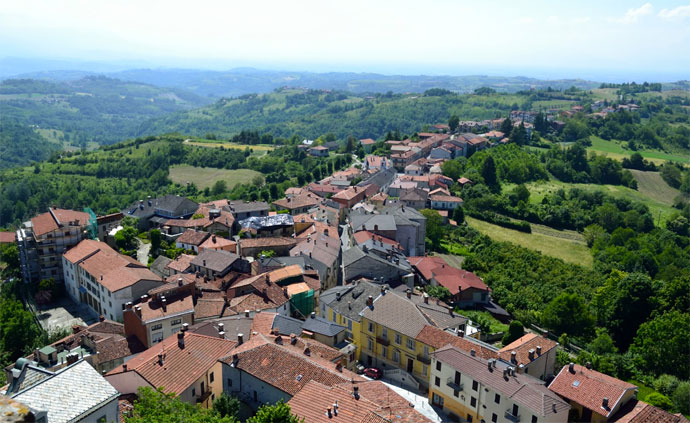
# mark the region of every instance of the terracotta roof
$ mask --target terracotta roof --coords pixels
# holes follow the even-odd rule
[[[401,244],[396,241],[373,233],[369,231],[356,231],[353,236],[357,244],[361,244],[366,242],[370,240],[374,240],[376,242],[381,242],[385,244],[391,245],[399,250],[403,250]]]
[[[194,311],[193,299],[191,295],[186,295],[188,296],[180,297],[166,298],[166,305],[165,310],[162,306],[162,303],[158,300],[154,300],[152,299],[144,303],[139,303],[138,305],[141,309],[141,318],[144,323],[152,322],[161,319],[176,315],[191,313]]]
[[[436,256],[424,256],[420,257],[408,257],[409,262],[427,281],[431,280],[432,276],[432,270],[439,267],[445,266],[449,266],[442,257]]]
[[[133,285],[142,280],[157,281],[163,281],[144,265],[129,257],[118,253],[105,243],[88,239],[82,241],[64,254],[65,259],[80,267],[95,278],[97,283],[101,284],[111,292],[117,291]]]
[[[415,339],[418,341],[430,346],[435,349],[439,349],[446,345],[451,345],[456,348],[469,353],[474,350],[476,355],[484,359],[499,358],[498,354],[495,350],[474,342],[468,338],[458,336],[430,325],[426,325]]]
[[[361,377],[344,368],[340,371],[336,370],[335,364],[315,354],[306,355],[303,349],[291,346],[289,337],[270,337],[260,334],[255,336],[232,352],[232,356],[225,357],[222,361],[239,369],[272,386],[290,395],[296,395],[309,381],[315,381],[329,386],[363,380]],[[237,360],[232,359],[236,354]]]
[[[164,226],[172,227],[191,228],[202,228],[209,223],[209,220],[205,218],[198,219],[170,219],[164,222]]]
[[[179,395],[203,375],[221,358],[228,355],[235,346],[236,342],[215,337],[211,337],[189,332],[185,332],[184,337],[184,348],[178,347],[178,336],[170,336],[127,362],[128,372],[136,372],[153,386],[158,387],[163,387],[165,392],[172,393]],[[123,373],[122,364],[109,372],[107,376]],[[159,363],[158,354],[163,354],[163,364]]]
[[[332,196],[333,199],[350,200],[354,199],[358,196],[364,196],[365,192],[365,188],[355,186],[339,192]]]
[[[211,235],[206,232],[197,231],[188,229],[181,235],[177,238],[176,242],[183,244],[187,244],[192,245],[197,247],[207,239]]]
[[[385,201],[388,197],[388,195],[382,192],[379,192],[370,198],[373,201]]]
[[[181,273],[187,271],[191,265],[191,261],[196,257],[192,255],[182,254],[166,266],[166,267]]]
[[[239,244],[241,248],[249,248],[268,247],[283,246],[290,247],[296,245],[297,241],[293,238],[283,237],[263,237],[261,238],[248,238],[240,239]]]
[[[637,389],[636,386],[580,365],[574,363],[572,373],[568,365],[564,366],[548,388],[563,397],[579,404],[604,417],[609,417],[617,407],[620,400],[626,391]],[[604,397],[608,399],[608,410],[602,407]]]
[[[208,249],[225,249],[230,248],[230,251],[234,252],[237,244],[236,242],[222,237],[213,235],[213,236],[207,238],[204,242],[199,245],[199,250]]]
[[[276,313],[261,311],[263,312],[255,313],[251,328],[252,332],[255,332],[263,334],[269,334],[273,327],[273,323]]]
[[[84,226],[88,225],[90,217],[88,213],[71,210],[53,208],[49,208],[48,212],[39,215],[31,219],[34,235],[39,236],[55,230],[62,226],[70,226],[70,223],[76,223],[76,226],[84,227]]]
[[[469,179],[465,177],[461,177],[456,181],[462,185],[469,183],[471,183],[473,182]]]
[[[0,231],[0,243],[14,243],[16,240],[16,233],[14,232],[8,232]]]
[[[315,194],[307,193],[305,194],[297,195],[290,198],[286,198],[274,201],[273,204],[280,208],[290,210],[304,207],[308,207],[315,206],[319,204],[321,199]]]
[[[631,399],[613,416],[607,421],[611,423],[686,423],[690,421],[681,414],[672,414],[661,409],[636,399]]]
[[[222,250],[205,249],[192,259],[191,264],[197,266],[210,269],[216,272],[221,272],[229,268],[236,261],[241,258],[235,253]]]
[[[223,312],[225,305],[225,300],[222,298],[198,298],[193,310],[194,310],[194,319],[197,320],[210,318],[215,317],[219,317]]]
[[[272,283],[278,283],[286,279],[302,276],[303,272],[302,268],[298,265],[291,265],[269,272],[268,271],[267,279]]]
[[[474,289],[485,291],[489,290],[488,286],[476,275],[474,273],[467,271],[447,266],[444,268],[436,268],[432,270],[434,275],[433,278],[441,285],[450,290],[453,294],[457,293],[461,290]]]
[[[506,361],[511,362],[511,353],[516,352],[516,364],[528,364],[532,361],[540,356],[537,353],[537,346],[541,347],[541,355],[545,354],[556,347],[559,344],[549,339],[533,333],[528,333],[499,350],[500,357]],[[530,359],[529,350],[533,350],[533,359]]]
[[[458,197],[446,195],[435,194],[430,196],[431,201],[447,202],[458,203],[462,203],[463,199]]]
[[[370,138],[366,138],[364,139],[360,139],[360,144],[365,145],[371,145],[376,143],[376,141]]]

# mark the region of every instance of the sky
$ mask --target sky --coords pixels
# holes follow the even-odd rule
[[[0,57],[16,57],[134,64],[138,67],[168,67],[226,69],[241,66],[285,70],[378,72],[387,74],[520,75],[540,77],[588,77],[601,80],[610,79],[667,80],[690,79],[690,1],[582,0],[573,1],[423,0],[297,0],[293,1],[277,0],[163,0],[2,0],[0,11]]]

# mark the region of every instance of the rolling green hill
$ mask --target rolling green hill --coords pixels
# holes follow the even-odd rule
[[[0,119],[0,169],[20,165],[25,165],[33,161],[40,161],[45,159],[54,151],[59,149],[58,145],[50,142],[32,129],[26,126],[4,119]]]

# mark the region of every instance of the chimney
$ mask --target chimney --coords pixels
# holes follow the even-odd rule
[[[368,296],[367,303],[368,306],[371,307],[373,306],[373,296],[369,295],[371,296]]]
[[[542,348],[539,344],[536,348],[537,357],[538,356],[540,356],[542,351]]]
[[[225,339],[225,333],[224,331],[220,331],[218,334],[218,337],[221,339]]]
[[[147,302],[149,297],[145,294],[140,297],[140,301],[141,303],[145,303]]]
[[[185,345],[184,340],[184,332],[178,332],[177,337],[178,341],[178,345],[180,349],[184,349]]]
[[[524,373],[525,366],[523,365],[525,364],[519,364],[518,369],[517,368],[518,373]]]
[[[475,357],[476,355],[476,351],[473,349],[471,349],[470,353],[472,357]]]
[[[158,354],[158,364],[162,366],[164,362],[164,356],[162,352]],[[178,338],[178,342],[179,344],[179,340]]]
[[[423,300],[425,304],[428,304],[429,299],[429,295],[426,293],[424,293],[423,296]]]
[[[508,378],[509,373],[509,369],[508,368],[504,368],[506,369],[503,369],[503,378],[507,380]]]
[[[123,370],[123,372],[127,372],[127,368],[128,366],[125,362],[122,366]]]
[[[202,264],[205,268],[206,264],[206,260],[204,258],[202,261]]]
[[[161,305],[164,313],[165,312],[167,311],[167,299],[166,301],[165,297],[161,297]]]
[[[141,308],[140,306],[136,306],[134,309],[136,314],[137,314],[137,316],[141,318]]]
[[[534,349],[530,349],[528,352],[528,357],[531,361],[532,360],[534,359],[534,355],[535,351]]]
[[[128,302],[125,304],[125,308],[128,310],[131,310],[133,306],[132,302]]]
[[[452,306],[448,306],[448,311],[450,316],[453,316],[454,312],[454,310]]]
[[[575,372],[574,364],[575,363],[571,362],[569,364],[569,372],[574,374]]]
[[[411,299],[412,295],[412,293],[411,289],[407,289],[406,291],[406,295],[408,299]]]
[[[492,371],[492,363],[490,359],[489,361],[487,361],[488,370],[491,371]]]
[[[308,347],[307,346],[304,350],[304,354],[307,356],[310,356],[311,354],[310,348]]]
[[[189,327],[188,323],[183,323],[181,330],[183,332],[184,332],[188,331],[188,327]]]
[[[291,333],[290,336],[290,341],[291,345],[295,345],[297,341],[297,338],[295,334],[293,333]]]
[[[275,339],[275,343],[279,345],[282,345],[283,341],[282,340],[282,336],[278,335]]]
[[[79,332],[80,332],[81,329],[79,325],[72,325],[72,330],[73,334],[75,334]]]
[[[343,367],[341,362],[337,362],[339,363],[336,363],[336,369],[338,372],[342,372],[342,369]]]
[[[245,310],[244,315],[245,313],[245,317],[249,317],[250,315],[250,310],[246,309],[248,310]]]
[[[457,336],[460,337],[464,337],[464,333],[465,334],[463,330],[458,329],[457,332]]]
[[[315,312],[311,312],[310,314],[310,318],[314,319],[315,317]]]
[[[586,363],[585,367],[589,370],[593,369],[592,368],[592,366],[591,362],[586,362]]]
[[[385,295],[385,286],[381,285],[380,289],[381,295]]]
[[[105,321],[105,317],[103,315],[99,315],[99,322],[101,322]]]
[[[607,397],[604,397],[602,400],[602,407],[607,410],[609,409],[609,402]]]
[[[359,398],[359,387],[355,385],[353,388],[353,396],[357,401]]]
[[[180,277],[178,279],[178,286],[181,286],[179,287],[183,286],[183,279],[184,278]]]
[[[516,351],[512,351],[511,354],[511,360],[510,358],[511,363],[515,363],[517,362],[516,357],[516,353],[517,355]]]
[[[351,309],[351,301],[348,301],[348,309],[352,310]]]
[[[242,333],[238,333],[237,336],[237,343],[238,345],[242,345],[243,343],[243,335]]]
[[[327,415],[329,419],[333,417],[332,414],[330,406],[328,409],[327,407]]]
[[[215,243],[216,243],[216,235],[213,235],[212,238],[212,242]]]

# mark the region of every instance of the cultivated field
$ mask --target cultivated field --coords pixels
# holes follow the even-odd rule
[[[176,165],[170,167],[169,177],[173,182],[183,184],[190,182],[194,183],[198,188],[203,189],[207,187],[211,187],[216,181],[223,180],[227,183],[228,189],[239,183],[250,183],[254,177],[263,175],[253,170],[245,169],[238,169],[234,170],[196,167],[188,165]]]
[[[467,224],[496,241],[511,242],[526,248],[532,249],[553,257],[559,258],[565,261],[589,267],[593,265],[593,258],[581,235],[573,231],[559,231],[539,225],[532,225],[533,232],[529,234],[495,225],[470,217],[466,217]]]
[[[664,181],[659,172],[645,172],[637,170],[630,170],[638,184],[638,190],[639,192],[660,203],[672,206],[674,200],[680,193],[680,191],[670,186]]]
[[[613,159],[620,160],[626,157],[630,157],[633,152],[622,147],[620,143],[613,141],[608,141],[595,136],[591,136],[590,139],[593,145],[587,148],[588,151],[593,151],[597,153],[602,153]],[[675,161],[685,163],[690,163],[690,159],[688,155],[676,154],[668,153],[660,151],[646,150],[641,150],[636,152],[638,152],[645,158],[657,164],[662,164],[666,161]]]
[[[216,148],[237,149],[244,150],[248,148],[252,150],[254,155],[263,155],[275,148],[274,146],[261,144],[253,145],[236,144],[236,143],[213,140],[197,139],[185,139],[184,144],[210,148]]]

